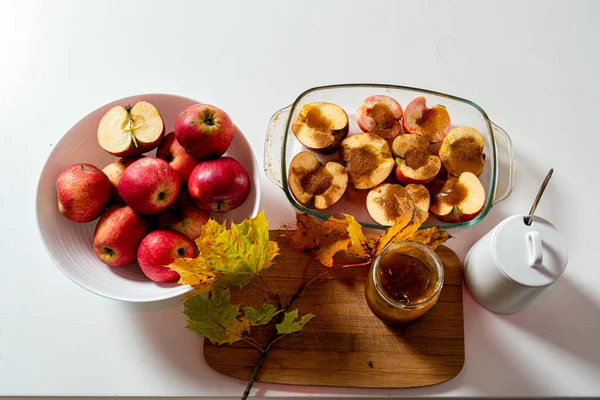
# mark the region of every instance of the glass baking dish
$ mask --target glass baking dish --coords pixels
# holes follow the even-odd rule
[[[317,210],[308,208],[298,203],[290,191],[287,180],[290,161],[298,152],[309,151],[296,138],[291,129],[291,125],[295,122],[301,109],[305,104],[313,102],[330,102],[340,106],[348,113],[351,134],[362,133],[356,122],[354,114],[365,98],[380,94],[389,96],[397,100],[404,109],[410,101],[419,96],[425,96],[429,108],[438,104],[445,106],[451,118],[452,128],[466,125],[476,129],[484,136],[484,150],[485,160],[484,171],[479,177],[486,191],[486,200],[482,211],[473,219],[469,221],[449,224],[441,222],[431,215],[422,228],[437,226],[444,229],[473,225],[482,220],[488,213],[493,205],[507,198],[512,191],[514,172],[514,164],[511,140],[506,132],[491,121],[483,109],[471,101],[447,94],[416,88],[382,84],[341,84],[311,88],[299,95],[293,104],[276,112],[270,120],[265,140],[264,167],[267,176],[284,191],[289,201],[298,211],[307,213],[322,221],[332,216],[339,217],[344,213],[353,215],[363,227],[375,229],[384,229],[388,226],[376,224],[370,217],[366,209],[365,201],[368,190],[360,191],[349,187],[344,197],[328,210]],[[335,160],[340,161],[338,154],[322,155],[314,153],[323,162]]]

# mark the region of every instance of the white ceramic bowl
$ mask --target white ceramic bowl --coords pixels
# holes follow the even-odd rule
[[[164,94],[147,94],[120,99],[97,109],[86,116],[73,126],[57,143],[44,166],[39,181],[37,195],[37,219],[42,240],[50,257],[59,269],[74,282],[93,293],[109,298],[132,302],[147,302],[176,297],[187,292],[192,288],[175,283],[156,283],[145,277],[137,264],[121,267],[110,267],[104,264],[96,257],[92,246],[94,229],[97,221],[85,224],[74,223],[63,217],[58,210],[55,183],[60,172],[65,168],[76,163],[90,163],[101,169],[106,165],[118,159],[103,150],[96,141],[97,125],[106,111],[115,105],[131,105],[140,100],[145,100],[157,107],[164,120],[167,134],[173,130],[176,117],[185,108],[200,101],[183,97]],[[230,147],[226,154],[238,160],[245,168],[251,179],[252,184],[248,199],[239,207],[226,214],[212,215],[219,221],[227,220],[239,222],[258,213],[260,202],[260,179],[256,160],[249,143],[236,125],[235,134]],[[155,149],[145,155],[155,155]]]

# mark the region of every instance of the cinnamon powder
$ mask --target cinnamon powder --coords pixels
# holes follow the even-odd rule
[[[426,165],[429,159],[429,152],[427,147],[421,147],[413,146],[406,151],[405,155],[405,159],[406,165],[410,168],[414,170],[422,167]]]
[[[376,199],[376,203],[384,209],[385,218],[391,221],[396,221],[400,218],[409,214],[412,214],[414,205],[413,205],[407,192],[401,185],[390,185],[387,189],[383,196],[381,196]]]
[[[469,171],[473,169],[473,167],[480,167],[483,163],[483,148],[477,141],[470,137],[464,137],[457,140],[451,144],[452,154],[452,163],[457,170],[464,171]]]
[[[396,120],[393,115],[392,111],[388,104],[384,102],[377,102],[372,108],[370,112],[371,117],[375,123],[375,125],[373,133],[378,134],[386,132],[393,127]]]
[[[378,160],[376,155],[364,146],[350,149],[347,156],[347,161],[346,170],[356,183],[356,179],[365,174],[369,174],[378,167]]]
[[[329,189],[333,180],[333,177],[331,173],[328,172],[324,166],[320,166],[318,169],[313,172],[307,174],[301,178],[301,184],[305,191],[314,195],[320,195]]]

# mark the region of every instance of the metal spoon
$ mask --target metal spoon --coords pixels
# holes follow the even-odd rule
[[[554,168],[550,169],[543,182],[535,198],[532,206],[530,210],[529,215],[524,217],[524,221],[527,226],[531,225],[534,213],[546,187],[553,173],[553,169]]]

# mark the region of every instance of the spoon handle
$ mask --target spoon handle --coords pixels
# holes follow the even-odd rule
[[[538,204],[550,179],[553,173],[553,168],[551,168],[545,178],[535,198],[529,213],[529,215],[525,222],[528,226],[532,224],[532,219]]]

